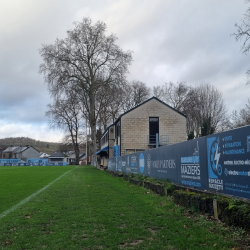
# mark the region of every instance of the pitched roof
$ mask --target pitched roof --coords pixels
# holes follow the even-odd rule
[[[76,156],[74,151],[71,151],[67,153],[68,157],[71,158],[77,158],[74,156]],[[86,154],[82,152],[79,152],[79,158],[80,158]]]
[[[102,139],[102,137],[108,130],[111,126],[115,124],[119,121],[121,117],[130,112],[141,106],[150,101],[154,99],[158,101],[169,108],[178,113],[186,118],[187,116],[182,113],[176,109],[172,107],[166,103],[157,98],[157,97],[154,96],[150,98],[134,107],[125,112],[118,117],[114,123],[108,126],[108,127],[103,133],[101,137]]]
[[[8,152],[12,152],[18,148],[20,146],[11,146],[7,148],[3,151],[4,153]]]
[[[54,153],[50,156],[48,157],[51,158],[63,158],[66,156],[64,154],[59,151],[58,151]]]
[[[11,146],[4,150],[3,152],[6,153],[10,152],[13,153],[21,153],[29,148],[33,148],[34,149],[38,152],[39,152],[38,150],[31,146],[27,145],[25,146]]]
[[[120,115],[117,119],[114,124],[123,116],[128,113],[141,106],[150,101],[154,99],[158,101],[174,111],[178,113],[186,118],[186,115],[185,115],[176,109],[172,107],[166,103],[157,98],[157,97],[154,96],[150,98],[134,107]]]
[[[13,150],[13,153],[20,153],[24,151],[30,147],[25,146],[25,147],[20,146]]]

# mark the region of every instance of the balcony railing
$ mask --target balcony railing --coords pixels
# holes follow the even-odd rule
[[[160,137],[157,133],[156,135],[148,135],[147,138],[147,145],[150,146],[164,146],[169,145],[169,136],[167,135],[160,135]],[[158,135],[158,139],[157,137]]]

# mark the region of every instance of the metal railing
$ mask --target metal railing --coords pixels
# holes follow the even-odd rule
[[[157,133],[156,135],[147,135],[147,145],[150,146],[164,146],[169,145],[169,136],[167,135],[160,135],[160,137]]]

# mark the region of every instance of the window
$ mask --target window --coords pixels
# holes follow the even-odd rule
[[[116,124],[116,132],[115,136],[116,140],[116,144],[118,145],[118,136],[119,138],[121,134],[121,130],[120,121]]]
[[[156,135],[157,133],[159,137],[159,117],[149,117],[149,143],[152,144],[156,144]]]

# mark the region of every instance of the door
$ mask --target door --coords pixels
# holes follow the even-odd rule
[[[159,134],[159,117],[149,117],[149,143],[152,144],[156,144],[156,134],[160,135]]]

